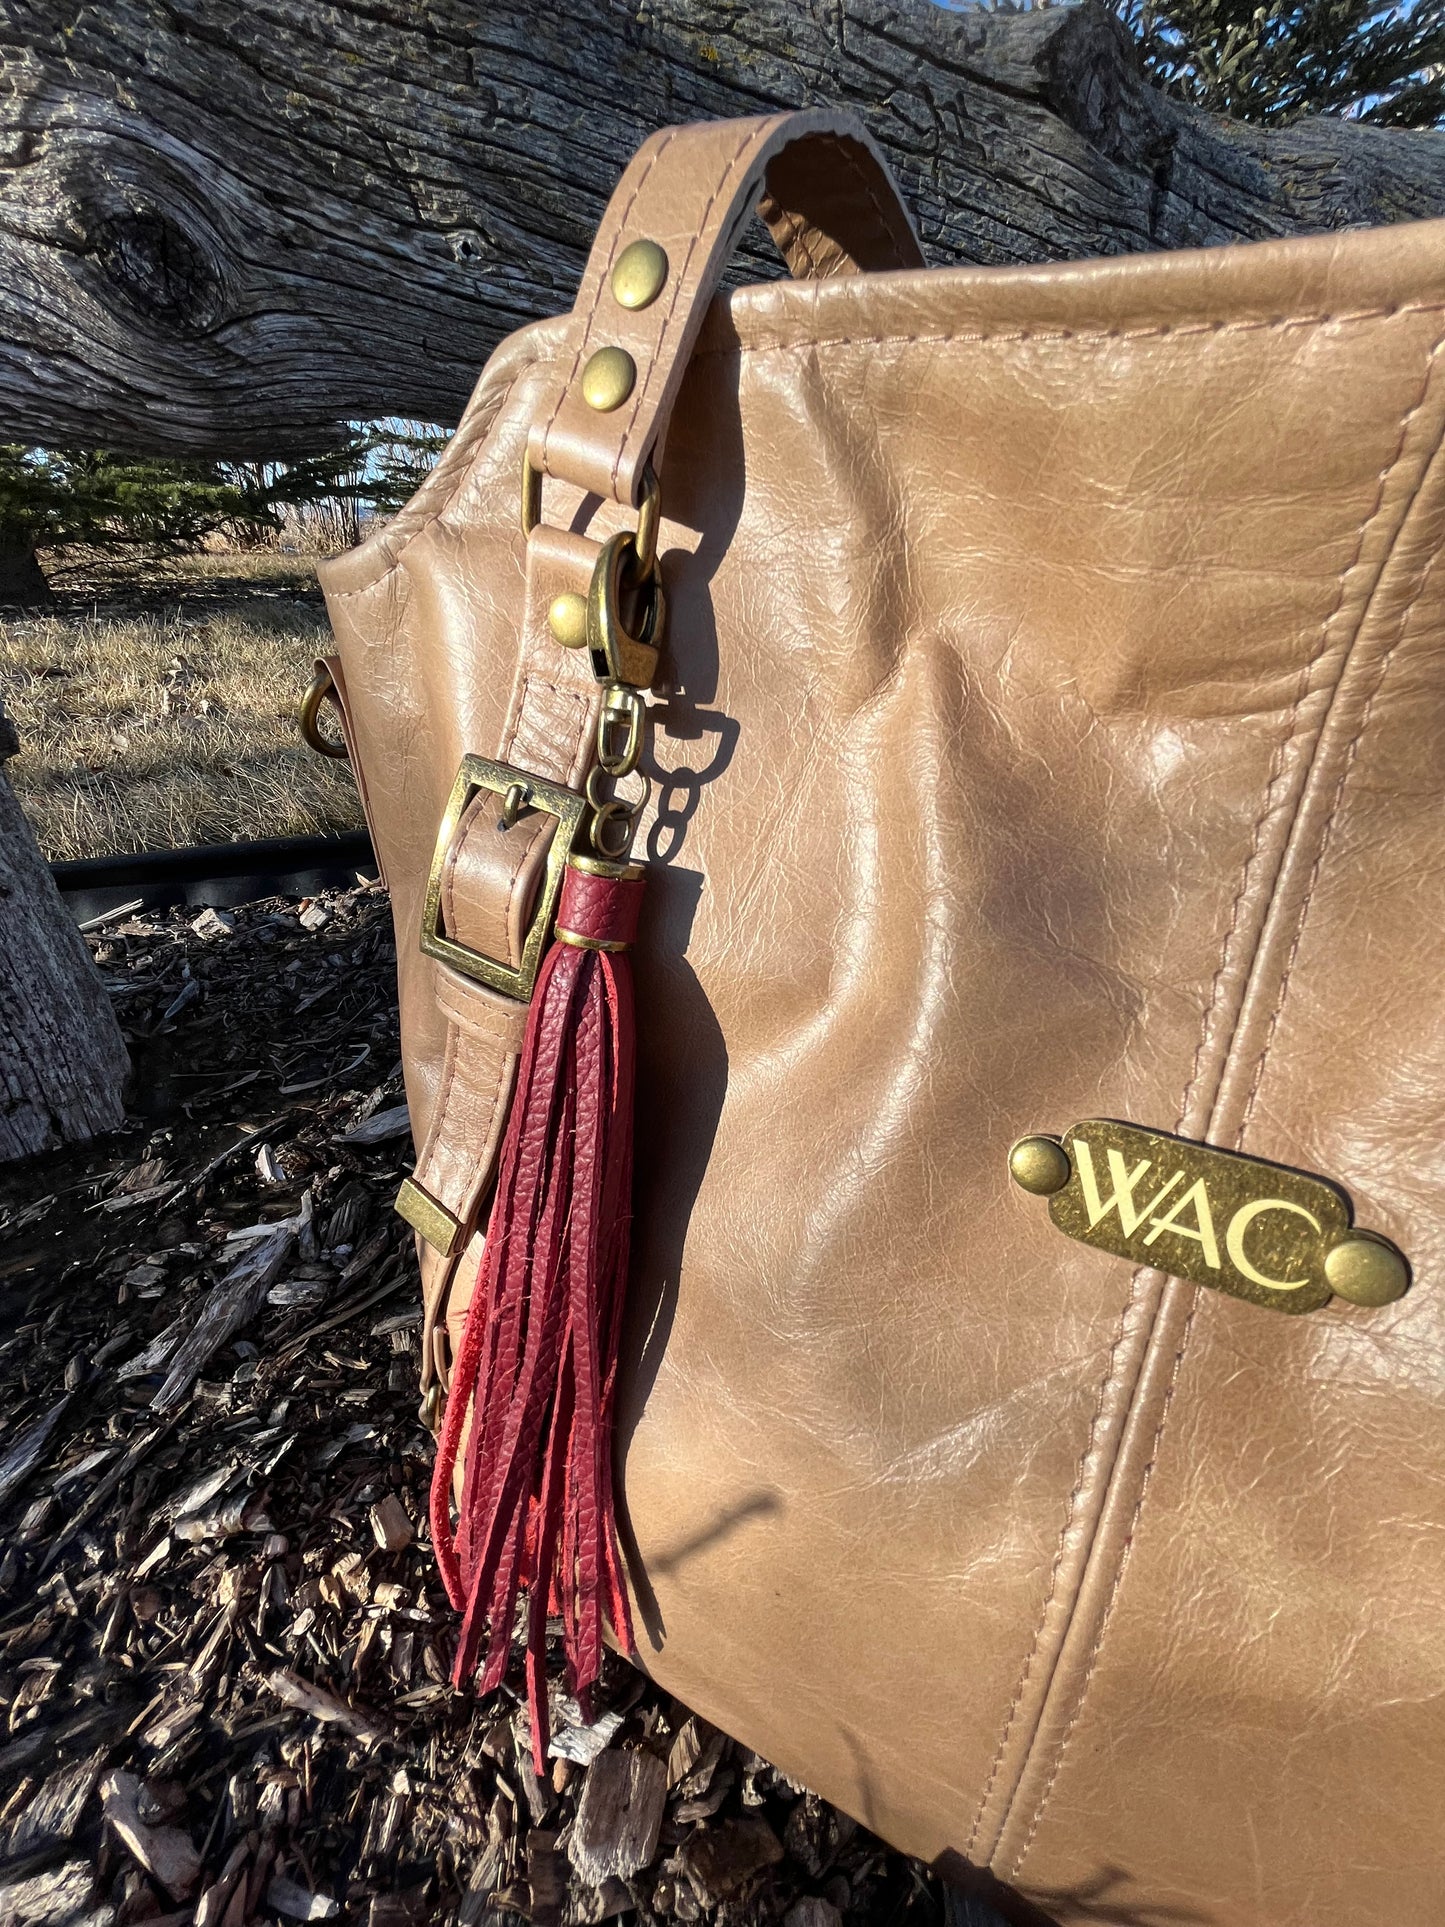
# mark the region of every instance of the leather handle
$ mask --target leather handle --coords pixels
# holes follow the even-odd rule
[[[818,278],[878,269],[923,267],[924,260],[912,221],[878,149],[861,124],[849,114],[818,110],[665,129],[648,138],[622,177],[600,225],[575,304],[581,322],[575,356],[554,396],[532,427],[528,457],[541,472],[634,507],[649,459],[658,460],[669,414],[704,316],[748,216],[758,208],[795,276]],[[644,308],[628,310],[611,293],[612,268],[624,247],[648,238],[664,249],[669,267],[660,295]],[[591,357],[605,346],[623,348],[636,364],[635,382],[624,403],[601,413],[584,400],[581,381]]]

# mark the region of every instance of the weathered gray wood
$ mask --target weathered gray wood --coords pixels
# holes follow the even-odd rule
[[[588,1770],[569,1847],[571,1861],[587,1884],[598,1887],[606,1878],[628,1878],[649,1864],[655,1854],[666,1806],[667,1771],[663,1760],[646,1750],[608,1751],[601,1753]]]
[[[130,1064],[123,1038],[86,945],[66,910],[28,824],[4,774],[3,762],[19,748],[12,726],[0,710],[0,1163],[116,1129],[124,1119],[122,1092]]]
[[[338,418],[395,413],[454,420],[486,354],[517,323],[569,305],[587,243],[619,169],[657,124],[834,99],[856,107],[885,146],[913,202],[933,261],[1018,262],[1219,242],[1445,212],[1445,135],[1312,120],[1276,132],[1224,122],[1166,100],[1140,81],[1128,35],[1100,4],[1011,15],[945,11],[924,0],[572,0],[563,8],[519,0],[433,0],[412,7],[379,0],[3,0],[0,32],[0,416],[9,437],[241,455],[318,445]],[[760,253],[747,272],[774,272]]]
[[[192,1329],[173,1355],[167,1377],[151,1401],[152,1409],[164,1415],[175,1410],[186,1397],[200,1371],[221,1346],[250,1323],[264,1304],[267,1291],[280,1275],[295,1243],[294,1224],[284,1220],[275,1230],[258,1239],[238,1262],[214,1285]]]

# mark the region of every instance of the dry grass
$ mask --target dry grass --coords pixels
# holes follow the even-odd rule
[[[302,745],[295,723],[296,702],[328,633],[311,569],[297,558],[264,554],[187,557],[139,575],[113,565],[55,578],[61,601],[54,616],[0,618],[0,688],[21,740],[21,753],[5,767],[48,858],[62,859],[358,827],[362,816],[347,764],[321,760]]]

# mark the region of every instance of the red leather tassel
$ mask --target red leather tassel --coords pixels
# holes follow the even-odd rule
[[[495,1689],[506,1673],[518,1594],[527,1593],[527,1675],[534,1764],[543,1773],[548,1730],[544,1634],[549,1606],[561,1616],[568,1688],[583,1705],[602,1668],[604,1616],[624,1652],[636,1652],[615,1521],[611,1434],[617,1357],[628,1260],[632,1167],[634,1024],[631,972],[625,948],[636,932],[642,877],[597,875],[569,866],[561,893],[555,942],[541,964],[531,1004],[480,1275],[453,1370],[432,1488],[432,1534],[444,1583],[463,1619],[454,1672],[458,1684],[476,1668],[484,1691]],[[452,1478],[470,1406],[471,1424],[456,1531],[452,1526]]]

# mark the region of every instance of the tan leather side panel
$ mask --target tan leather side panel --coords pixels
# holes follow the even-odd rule
[[[1440,684],[1441,589],[1432,568],[1445,530],[1445,462],[1435,453],[1339,680],[1281,874],[1209,1137],[1338,1176],[1352,1191],[1359,1223],[1389,1232],[1415,1260],[1416,1289],[1402,1304],[1372,1314],[1341,1305],[1291,1321],[1178,1285],[1155,1398],[1137,1412],[1142,1475],[1096,1543],[1096,1560],[997,1865],[1073,1920],[1097,1917],[1064,1901],[1088,1895],[1126,1918],[1223,1920],[1309,1927],[1378,1917],[1424,1927],[1445,1909],[1445,1832],[1430,1766],[1445,1757],[1445,1712],[1437,1672],[1439,1494],[1445,1479],[1445,1438],[1437,1421],[1442,1347],[1442,1038],[1430,964],[1445,868],[1438,808],[1445,723]],[[1401,470],[1420,469],[1439,445],[1445,401],[1438,375],[1405,429]]]
[[[1077,1255],[1006,1187],[1002,1155],[1017,1132],[1102,1111],[1169,1125],[1177,1121],[1260,823],[1275,864],[1307,758],[1307,734],[1280,752],[1296,708],[1314,730],[1385,549],[1383,533],[1362,565],[1360,541],[1418,388],[1431,321],[1376,321],[1369,355],[1344,333],[1286,340],[1266,359],[1254,334],[946,343],[894,347],[833,345],[815,366],[742,356],[740,399],[750,465],[738,525],[707,586],[720,649],[704,741],[738,737],[656,888],[652,1050],[661,1054],[668,1009],[692,1014],[687,1055],[653,1060],[663,1149],[639,1207],[642,1294],[660,1296],[671,1340],[626,1464],[629,1501],[667,1635],[654,1664],[678,1691],[911,1846],[966,1849],[982,1790],[1005,1783],[1038,1715],[1159,1287]],[[687,681],[690,603],[686,565],[675,569],[674,645]],[[716,440],[700,393],[684,475],[701,474]],[[1339,433],[1305,432],[1328,407]],[[674,756],[663,706],[657,756]]]
[[[1167,1127],[1221,1075],[1322,726],[1410,497],[1397,466],[1445,299],[1445,241],[1434,223],[1410,232],[1042,270],[891,275],[744,291],[713,312],[676,409],[663,478],[670,639],[653,752],[652,878],[638,961],[641,1089],[633,1324],[622,1446],[648,1666],[691,1704],[911,1849],[987,1853],[1028,1767],[1102,1513],[1133,1510],[1148,1455],[1115,1465],[1142,1369],[1172,1357],[1160,1284],[1067,1244],[1004,1177],[1012,1137],[1105,1113]],[[573,357],[567,327],[548,325],[504,347],[481,391],[497,417],[386,558],[351,559],[326,580],[396,904],[409,1087],[424,1126],[442,1035],[413,933],[436,823],[460,753],[494,742],[516,654],[522,592],[516,489],[535,398]],[[1023,1874],[1039,1886],[1093,1879],[1092,1852],[1147,1826],[1139,1800],[1173,1757],[1076,1780],[1077,1767],[1135,1743],[1089,1717],[1078,1723]],[[1166,1439],[1237,1460],[1246,1421],[1266,1454],[1299,1439],[1268,1399],[1220,1409],[1180,1385]],[[1133,1669],[1168,1665],[1177,1600],[1164,1573],[1137,1593]],[[1235,1813],[1205,1750],[1178,1763],[1202,1839]],[[1144,1512],[1171,1558],[1199,1535],[1193,1487],[1160,1500],[1161,1463]],[[1328,1703],[1335,1661],[1327,1644],[1296,1651],[1295,1700]],[[1272,1128],[1269,1153],[1369,1184],[1320,1139],[1293,1151]],[[1326,1328],[1219,1303],[1281,1348]],[[1339,1865],[1337,1818],[1324,1807],[1294,1858]],[[608,519],[549,483],[545,517],[600,533]],[[1311,1771],[1349,1776],[1349,1734],[1325,1724]],[[1286,1136],[1330,1097],[1323,1073],[1307,1106],[1278,1099]],[[1411,1650],[1424,1693],[1445,1690],[1443,1658]],[[1235,1895],[1199,1919],[1255,1927]],[[1197,1664],[1222,1674],[1231,1650],[1205,1638]],[[1360,1520],[1338,1528],[1352,1575]],[[1318,1911],[1296,1927],[1355,1927]]]

